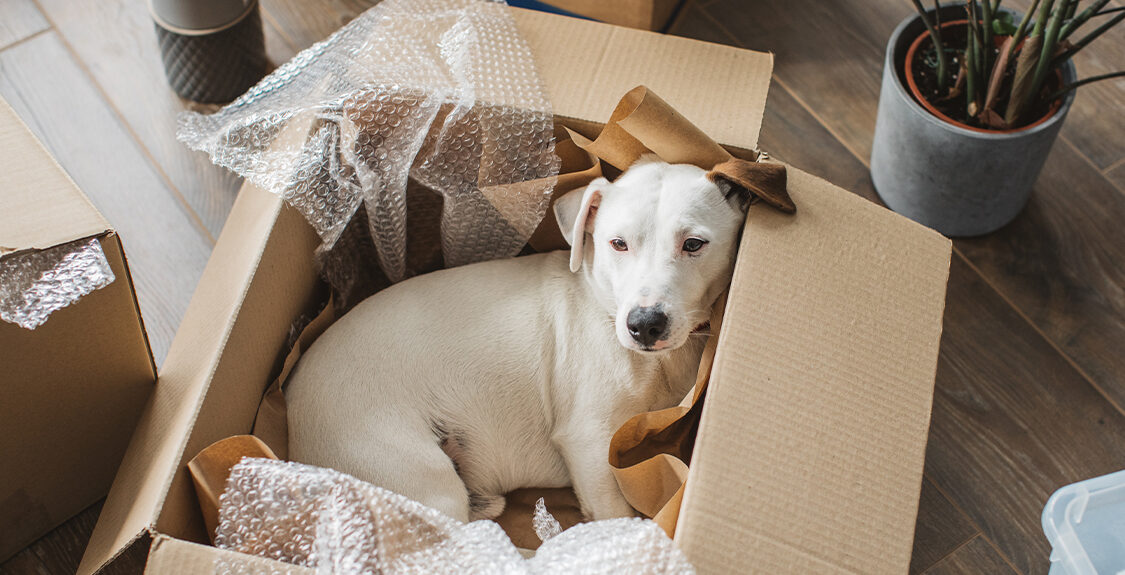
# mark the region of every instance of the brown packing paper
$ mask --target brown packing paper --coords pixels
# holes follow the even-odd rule
[[[645,86],[637,86],[624,95],[612,113],[603,130],[593,142],[579,135],[575,140],[584,149],[619,169],[623,171],[644,154],[654,153],[666,162],[692,164],[709,170],[714,166],[733,158],[727,151]]]
[[[220,500],[233,466],[240,462],[243,457],[251,457],[277,459],[278,457],[257,437],[250,435],[228,437],[210,445],[188,462],[187,466],[195,486],[208,536],[213,543],[218,523]]]
[[[312,344],[336,319],[335,308],[331,296],[324,308],[300,333],[284,360],[280,373],[267,388],[255,419],[252,434],[261,440],[281,459],[287,459],[287,441],[288,433],[286,403],[283,391],[283,385],[300,357]]]
[[[627,421],[614,435],[610,443],[609,461],[619,485],[630,504],[643,514],[657,521],[670,537],[674,535],[676,520],[691,457],[691,452],[702,411],[703,401],[717,347],[725,306],[725,292],[715,304],[710,321],[710,337],[704,349],[690,401],[685,398],[686,405],[640,414]]]
[[[560,232],[552,210],[555,201],[564,194],[583,187],[602,175],[601,163],[597,157],[579,146],[572,136],[582,137],[557,124],[555,131],[556,143],[556,151],[561,161],[560,170],[546,215],[529,239],[529,244],[537,253],[563,249],[568,249],[568,245]]]

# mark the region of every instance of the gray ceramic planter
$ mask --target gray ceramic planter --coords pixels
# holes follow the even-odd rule
[[[886,205],[895,211],[948,236],[976,236],[994,231],[1013,220],[1028,202],[1034,183],[1073,101],[1074,91],[1070,92],[1054,116],[1034,127],[1013,133],[985,133],[968,130],[948,123],[932,115],[916,102],[906,87],[904,78],[905,56],[911,42],[926,29],[917,15],[903,21],[896,29],[887,45],[870,169],[875,188]],[[1069,83],[1075,79],[1074,65],[1068,61],[1063,68],[1064,82]]]

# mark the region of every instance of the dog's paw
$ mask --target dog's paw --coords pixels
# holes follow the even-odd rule
[[[500,516],[503,512],[506,506],[506,498],[501,495],[490,495],[470,494],[470,520],[490,520]]]

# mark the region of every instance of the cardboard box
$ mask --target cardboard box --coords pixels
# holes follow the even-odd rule
[[[684,0],[541,0],[543,4],[555,7],[570,13],[600,21],[608,24],[655,31],[662,31],[667,27]]]
[[[156,376],[119,237],[4,101],[0,102],[0,227],[0,259],[18,257],[31,251],[96,238],[100,243],[116,281],[51,314],[45,323],[32,330],[0,320],[0,562],[107,494]]]
[[[908,570],[918,505],[951,250],[950,242],[936,233],[810,175],[791,168],[788,188],[799,209],[794,217],[755,207],[748,215],[676,533],[678,543],[701,574],[737,571],[903,573]],[[78,572],[93,573],[128,549],[150,548],[149,573],[210,572],[220,556],[263,567],[268,561],[209,548],[186,462],[218,439],[250,432],[264,390],[277,371],[290,322],[313,304],[318,282],[312,254],[319,240],[303,218],[274,195],[246,185],[237,200],[193,298]],[[531,48],[560,122],[591,137],[625,92],[643,83],[737,156],[750,157],[757,143],[772,66],[770,55],[536,12],[513,10],[518,25]]]

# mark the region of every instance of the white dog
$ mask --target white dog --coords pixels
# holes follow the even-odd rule
[[[692,387],[704,342],[692,332],[708,320],[714,302],[729,283],[740,230],[751,194],[715,172],[644,158],[612,183],[603,178],[558,199],[553,210],[572,250],[476,264],[419,276],[391,287],[362,302],[325,332],[302,358],[287,383],[290,455],[296,461],[334,468],[413,499],[463,521],[495,517],[504,510],[504,494],[517,488],[573,486],[587,518],[601,519],[633,515],[607,463],[609,441],[618,427],[635,414],[675,406]]]

